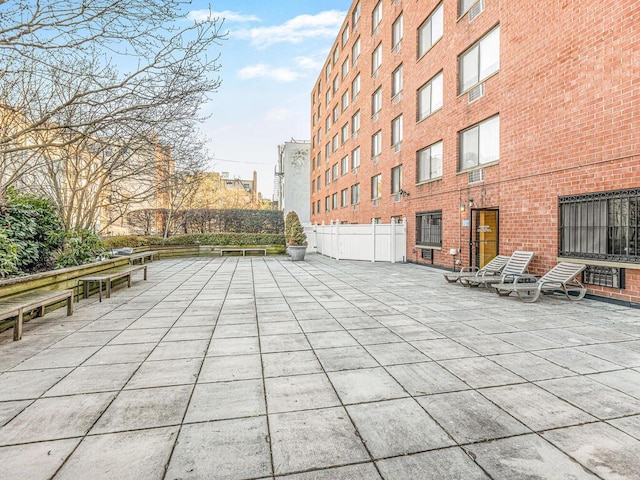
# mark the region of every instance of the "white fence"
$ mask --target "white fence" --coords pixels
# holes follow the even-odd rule
[[[391,224],[342,224],[337,222],[326,225],[305,225],[305,231],[308,243],[308,251],[313,251],[337,260],[361,260],[375,262],[406,262],[406,220],[401,223],[397,223],[393,219]]]

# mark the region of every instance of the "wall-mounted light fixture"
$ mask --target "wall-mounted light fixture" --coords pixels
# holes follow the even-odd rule
[[[402,196],[402,197],[406,197],[410,195],[410,193],[402,189],[401,188],[398,192],[398,194]]]

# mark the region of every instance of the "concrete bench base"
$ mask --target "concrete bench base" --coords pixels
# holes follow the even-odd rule
[[[22,339],[24,313],[32,311],[37,309],[37,316],[44,316],[46,306],[67,300],[67,316],[73,315],[73,290],[55,290],[53,291],[38,291],[15,295],[0,299],[0,320],[16,317],[15,318],[13,341]]]
[[[265,248],[222,248],[221,247],[220,252],[221,257],[226,252],[242,252],[242,256],[246,256],[246,252],[262,252],[265,257],[267,254],[267,249]]]

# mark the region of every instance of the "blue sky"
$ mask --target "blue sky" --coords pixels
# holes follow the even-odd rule
[[[209,2],[194,1],[190,18],[208,16],[210,7],[214,17],[225,18],[223,31],[228,31],[228,39],[219,47],[222,85],[203,111],[211,116],[202,129],[210,140],[210,150],[214,157],[214,171],[228,171],[231,175],[249,179],[254,169],[258,172],[258,190],[267,198],[271,198],[273,186],[273,173],[277,158],[277,145],[292,138],[309,141],[310,94],[315,81],[351,4],[349,0],[249,0],[237,1],[226,0]]]

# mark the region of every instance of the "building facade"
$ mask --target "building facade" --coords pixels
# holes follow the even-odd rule
[[[274,198],[285,215],[291,211],[296,211],[302,223],[310,223],[310,217],[309,205],[310,193],[309,175],[310,169],[310,145],[308,141],[297,141],[293,139],[278,146],[278,162],[275,172],[275,179]]]
[[[533,1],[477,0],[360,0],[353,3],[311,94],[311,222],[366,223],[404,217],[408,223],[408,261],[444,266],[484,264],[497,253],[508,254],[515,250],[534,250],[533,273],[543,273],[562,259],[589,264],[585,278],[591,293],[640,303],[640,118],[640,29],[633,23],[639,12],[636,0]]]

